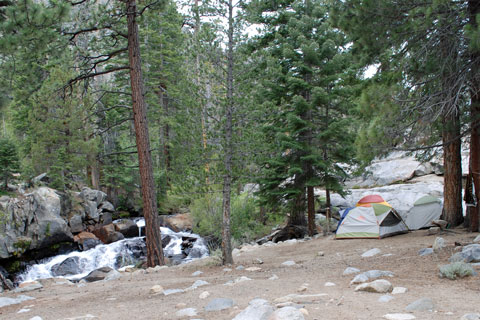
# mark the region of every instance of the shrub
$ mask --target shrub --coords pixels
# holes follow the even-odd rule
[[[203,236],[213,236],[216,238],[221,238],[222,226],[222,199],[217,195],[208,194],[202,198],[194,200],[190,207],[190,209],[193,219],[193,228],[195,232]]]
[[[246,194],[242,194],[238,196],[232,196],[231,203],[231,233],[234,240],[241,242],[248,242],[262,236],[268,232],[271,228],[259,222],[259,210],[255,202],[255,198]],[[195,232],[203,236],[213,236],[218,239],[221,239],[223,217],[222,208],[222,196],[209,194],[204,197],[194,200],[190,208],[193,219]]]
[[[461,278],[475,275],[475,272],[472,266],[464,262],[455,262],[450,264],[441,266],[440,269],[440,277],[444,277],[453,280],[457,279],[457,277]]]

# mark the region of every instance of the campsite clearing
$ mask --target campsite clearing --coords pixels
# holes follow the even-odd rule
[[[457,251],[454,243],[469,244],[478,234],[466,233],[456,228],[455,233],[442,234],[447,246],[439,253],[421,257],[417,251],[433,244],[436,236],[428,236],[425,229],[382,239],[333,240],[331,236],[305,241],[292,241],[270,246],[244,246],[234,258],[236,264],[227,269],[223,266],[216,266],[212,257],[192,263],[143,274],[123,273],[120,279],[90,283],[83,286],[46,284],[43,290],[24,293],[37,299],[16,305],[0,308],[0,319],[12,319],[27,320],[39,315],[43,320],[75,318],[89,314],[96,317],[90,319],[188,319],[176,315],[178,306],[196,309],[198,319],[218,320],[232,319],[245,308],[253,298],[262,298],[274,305],[276,300],[291,294],[302,295],[311,295],[311,301],[300,301],[307,311],[306,320],[321,319],[333,320],[352,319],[382,319],[385,314],[408,313],[405,309],[411,303],[422,298],[430,298],[435,304],[434,311],[416,311],[412,313],[418,319],[460,319],[465,313],[479,313],[478,297],[480,293],[480,275],[453,281],[439,278],[439,265],[447,264],[450,256]],[[346,267],[356,267],[362,272],[373,270],[383,270],[393,272],[394,276],[386,278],[393,286],[407,288],[407,293],[391,295],[395,298],[387,302],[378,302],[382,294],[354,291],[355,286],[349,284],[356,274],[342,275]],[[152,286],[159,284],[165,289],[187,289],[198,279],[209,283],[199,288],[169,295],[149,293]],[[206,312],[203,308],[214,298],[234,299],[235,305],[222,311]],[[361,253],[377,247],[382,252],[372,257],[362,258]],[[286,261],[295,261],[291,266],[281,265]],[[27,312],[17,314],[22,308],[31,309]],[[194,271],[202,271],[201,276],[193,276]],[[231,280],[232,285],[224,285]],[[10,292],[4,296],[14,296]],[[319,294],[327,294],[315,298]]]

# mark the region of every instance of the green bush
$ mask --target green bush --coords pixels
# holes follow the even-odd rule
[[[231,205],[231,233],[234,241],[241,242],[249,242],[264,235],[270,231],[271,227],[260,222],[259,209],[256,204],[255,198],[246,194],[242,194],[238,196],[232,196]],[[204,236],[213,236],[219,239],[221,238],[223,217],[222,208],[222,197],[219,195],[213,195],[209,194],[204,197],[195,200],[190,207],[190,211],[192,215],[194,224],[194,232]]]
[[[190,211],[192,215],[193,219],[193,228],[194,232],[200,235],[205,236],[213,236],[219,239],[221,238],[222,219],[222,199],[217,195],[208,194],[202,198],[194,200],[190,207]]]
[[[457,279],[457,277],[461,278],[474,275],[476,273],[475,272],[472,266],[464,262],[455,262],[450,264],[441,266],[440,269],[440,277],[444,277],[453,280]]]

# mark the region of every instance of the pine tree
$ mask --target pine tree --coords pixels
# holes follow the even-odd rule
[[[17,173],[19,169],[19,161],[17,153],[16,147],[10,139],[4,137],[0,139],[0,176],[3,181],[2,189],[8,190],[8,181],[12,176],[13,173]]]
[[[307,187],[311,187],[308,201],[313,203],[312,191],[314,186],[322,186],[329,190],[342,192],[341,182],[346,173],[336,164],[340,162],[349,162],[348,152],[352,142],[352,137],[347,118],[348,106],[345,91],[348,87],[348,82],[352,75],[347,72],[350,61],[346,48],[347,40],[343,34],[332,28],[329,21],[325,3],[321,1],[291,1],[279,4],[266,1],[253,2],[253,8],[257,22],[263,23],[264,31],[254,44],[262,62],[258,67],[263,73],[258,99],[263,102],[261,107],[265,114],[264,128],[267,142],[271,147],[269,157],[263,165],[263,173],[260,182],[260,193],[270,205],[276,207],[285,205],[289,211],[288,224],[305,226],[306,195]],[[311,215],[314,208],[310,204]],[[309,230],[313,234],[313,225]]]
[[[427,123],[440,128],[444,153],[444,218],[453,226],[459,225],[463,220],[461,199],[461,157],[460,153],[461,141],[461,116],[465,111],[470,88],[478,92],[478,88],[471,87],[468,78],[473,69],[473,61],[468,50],[469,44],[465,36],[464,27],[466,20],[468,7],[461,2],[441,1],[426,2],[410,1],[337,1],[337,10],[333,15],[338,21],[338,25],[348,32],[354,41],[354,49],[366,63],[380,63],[380,73],[393,74],[401,90],[397,91],[395,99],[402,107],[399,119],[408,119],[411,125],[409,132]]]

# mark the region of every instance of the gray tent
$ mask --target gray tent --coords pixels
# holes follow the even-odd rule
[[[405,222],[410,230],[417,230],[423,228],[432,226],[431,221],[435,220],[440,218],[442,211],[442,203],[440,199],[432,196],[423,196],[417,200],[414,204],[413,208],[409,211]]]

